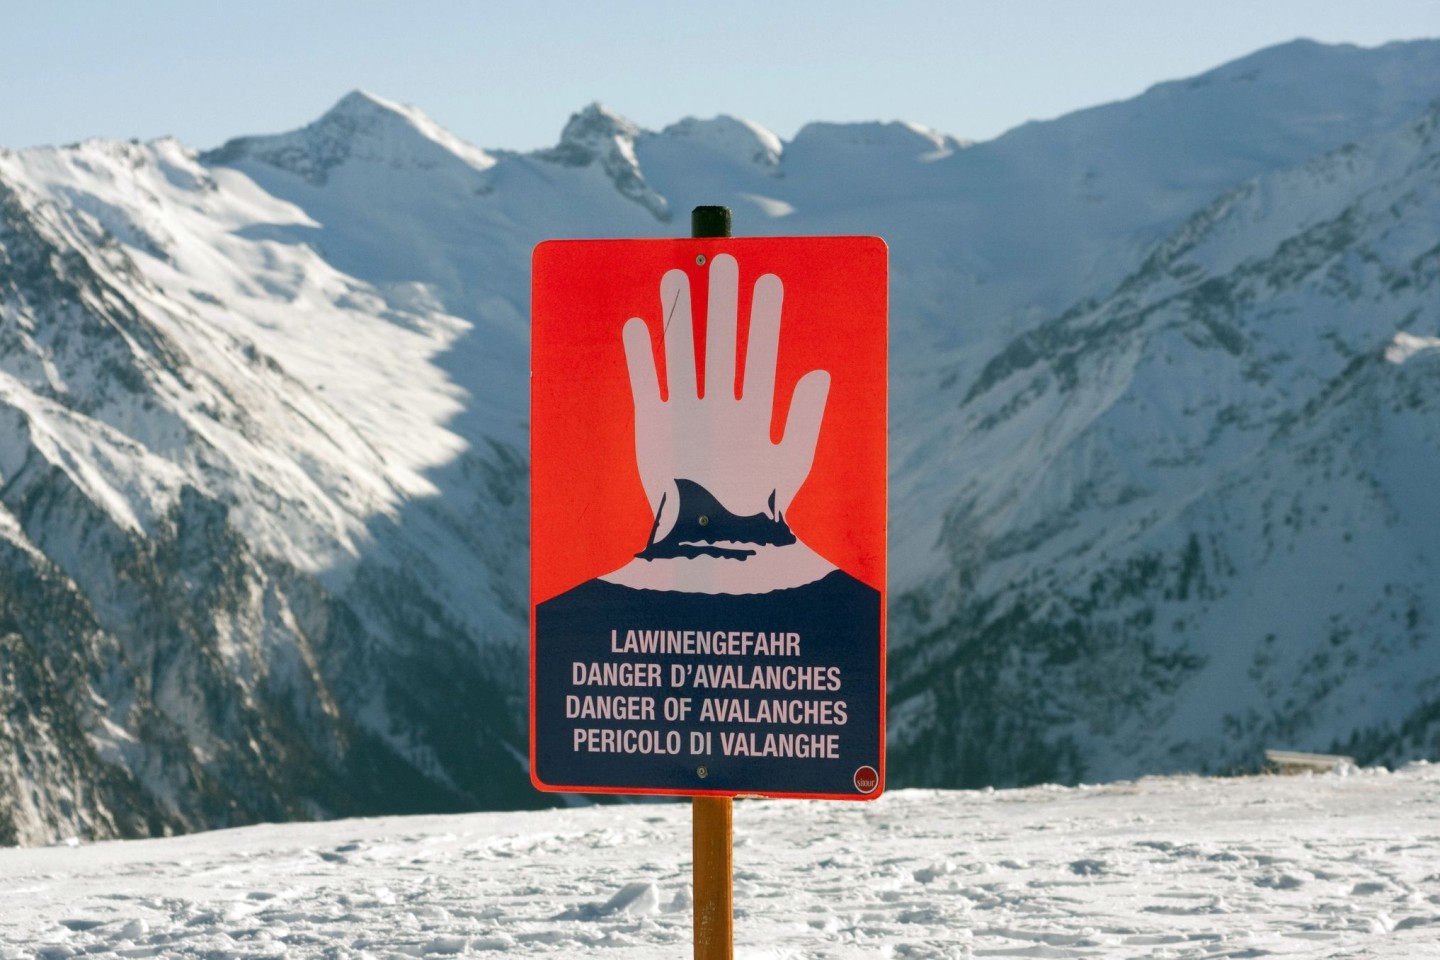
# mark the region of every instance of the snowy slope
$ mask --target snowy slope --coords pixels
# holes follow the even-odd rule
[[[1344,746],[1369,759],[1405,759],[1436,748],[1435,588],[1428,479],[1436,469],[1435,113],[1440,42],[1363,49],[1295,42],[1116,103],[972,145],[915,124],[809,124],[789,143],[740,118],[687,119],[652,133],[597,103],[574,115],[554,148],[526,155],[464,144],[416,110],[358,91],[301,131],[236,139],[203,156],[176,142],[103,143],[0,154],[0,745],[0,841],[138,834],[281,818],[539,804],[523,773],[528,263],[532,245],[549,237],[676,235],[697,203],[732,205],[741,234],[876,233],[892,252],[892,779],[899,784],[980,785],[1253,765],[1262,746]]]
[[[20,836],[49,822],[103,835],[381,808],[525,804],[517,779],[484,774],[480,761],[518,770],[513,695],[522,666],[513,647],[519,587],[496,574],[520,548],[523,410],[493,421],[494,442],[471,453],[445,422],[464,409],[464,394],[433,363],[467,326],[415,287],[378,288],[338,272],[309,247],[270,238],[310,219],[227,169],[208,170],[175,142],[142,146],[99,143],[5,158],[9,201],[4,498],[17,555],[69,596],[118,661],[108,666],[77,650],[69,634],[41,643],[21,629],[19,657],[39,660],[59,684],[88,684],[62,756],[87,745],[86,776],[54,776],[20,766],[15,783],[41,779],[44,812],[29,806],[14,814]],[[105,776],[116,761],[144,802],[123,817],[107,812],[103,795],[76,802],[65,782]],[[435,506],[440,489],[426,471],[441,467],[485,484],[483,495]],[[514,540],[482,534],[509,503]],[[447,760],[453,723],[476,739]],[[53,730],[20,735],[47,744],[61,734]],[[454,553],[470,559],[465,571],[445,566]]]
[[[971,381],[956,377],[948,391],[958,415],[936,424],[929,448],[947,450],[942,471],[961,496],[949,502],[927,586],[900,599],[896,670],[899,737],[931,776],[990,776],[1009,761],[1012,776],[1092,776],[1168,767],[1223,769],[1252,762],[1266,744],[1286,743],[1394,758],[1433,750],[1440,665],[1432,655],[1438,612],[1430,573],[1436,560],[1433,478],[1440,476],[1440,380],[1433,338],[1440,329],[1440,270],[1432,224],[1440,221],[1440,114],[1433,107],[1416,120],[1289,170],[1244,182],[1192,217],[1103,300],[1086,302],[1014,339]],[[902,468],[899,496],[926,494]],[[1007,745],[988,745],[998,724]],[[934,682],[943,663],[950,682]]]
[[[902,957],[942,960],[986,956],[1065,958],[1354,957],[1403,960],[1432,956],[1440,939],[1440,881],[1433,804],[1440,777],[1434,766],[1416,765],[1395,773],[1352,769],[1322,776],[1227,779],[1154,778],[1095,787],[984,791],[895,791],[872,804],[742,800],[735,809],[735,956],[743,960]],[[0,850],[0,957],[18,959],[67,956],[420,956],[475,955],[665,958],[690,955],[693,924],[688,803],[523,813],[490,813],[258,826],[181,838]]]

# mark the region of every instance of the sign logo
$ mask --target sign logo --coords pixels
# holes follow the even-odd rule
[[[853,782],[856,790],[863,794],[869,794],[877,788],[879,781],[879,773],[872,767],[867,765],[859,767],[854,773]]]
[[[546,242],[535,250],[532,310],[532,780],[539,789],[684,794],[705,793],[856,798],[856,757],[883,757],[886,348],[886,251],[881,240],[861,237]]]

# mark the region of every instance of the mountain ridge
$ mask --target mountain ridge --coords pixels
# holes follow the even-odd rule
[[[445,130],[416,108],[404,106],[360,89],[346,95],[314,122],[292,133],[234,138],[212,151],[198,155],[202,162],[222,165],[253,158],[299,175],[313,185],[323,186],[331,170],[352,158],[428,170],[452,158],[480,172],[494,165],[495,159]]]
[[[0,585],[0,798],[0,842],[140,834],[349,813],[540,805],[525,776],[528,260],[533,244],[554,236],[670,236],[675,210],[728,203],[743,234],[878,233],[892,253],[891,782],[956,786],[1108,778],[1184,769],[1250,769],[1264,745],[1345,749],[1367,761],[1408,759],[1440,749],[1439,678],[1424,646],[1440,621],[1440,599],[1421,573],[1434,563],[1423,481],[1435,464],[1435,246],[1439,41],[1366,51],[1292,44],[1111,104],[971,145],[913,124],[810,124],[788,143],[743,119],[684,120],[654,133],[595,103],[574,115],[555,149],[521,153],[465,145],[416,110],[356,91],[298,132],[236,139],[202,154],[172,140],[0,153]]]

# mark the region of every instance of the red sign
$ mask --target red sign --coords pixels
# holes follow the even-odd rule
[[[532,302],[532,581],[531,776],[539,789],[591,792],[792,796],[871,799],[883,790],[887,249],[877,237],[547,241],[534,252]]]

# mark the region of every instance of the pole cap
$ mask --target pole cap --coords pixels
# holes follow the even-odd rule
[[[732,235],[731,209],[725,206],[698,206],[692,209],[692,238],[728,237]]]

